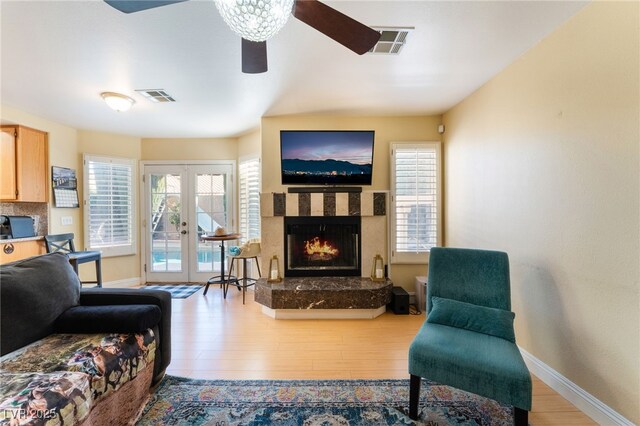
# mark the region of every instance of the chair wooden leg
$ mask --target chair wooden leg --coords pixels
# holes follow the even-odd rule
[[[102,284],[101,259],[99,259],[95,261],[96,265],[96,273],[97,287],[102,287]]]
[[[232,274],[234,265],[235,258],[233,257],[232,256],[227,277],[230,278]],[[223,283],[221,283],[221,287],[225,288],[224,287]],[[226,290],[225,292],[225,299],[226,297]]]
[[[247,284],[247,271],[248,259],[244,257],[243,262],[243,273],[242,288],[243,306],[245,303],[245,299]]]
[[[243,277],[246,276],[246,258],[242,258],[243,264]],[[237,272],[238,274],[238,279],[236,282],[236,284],[240,285],[239,276],[240,270],[239,268]],[[238,286],[236,287],[238,291],[241,291],[241,288]],[[241,267],[238,264],[237,268]]]
[[[79,277],[79,272],[77,260],[73,260],[69,259],[70,263],[71,264],[73,269],[77,276],[78,275]]]
[[[255,257],[254,258],[256,262],[257,269],[259,276],[260,279],[261,277],[261,273],[259,263],[258,257],[257,256]]]
[[[514,412],[514,426],[528,426],[528,411],[516,407],[515,406],[513,410]]]
[[[421,381],[421,377],[411,374],[410,377],[410,390],[409,413],[409,417],[413,420],[418,420],[418,411],[420,392]]]

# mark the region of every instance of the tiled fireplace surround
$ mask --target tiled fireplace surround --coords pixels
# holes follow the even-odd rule
[[[256,288],[256,302],[263,304],[263,313],[278,318],[372,318],[381,314],[390,298],[392,284],[389,280],[380,283],[369,280],[374,255],[379,254],[386,258],[387,218],[387,194],[383,192],[366,192],[357,193],[337,192],[309,193],[261,193],[261,234],[262,254],[261,265],[268,274],[269,260],[277,254],[282,271],[285,257],[284,249],[285,217],[361,216],[361,274],[363,278],[353,277],[307,277],[285,278],[282,283],[267,283],[265,279],[260,280]]]

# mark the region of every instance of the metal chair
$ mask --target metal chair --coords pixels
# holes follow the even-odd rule
[[[47,253],[60,252],[66,254],[75,272],[79,275],[78,266],[79,264],[91,262],[95,262],[96,272],[96,281],[81,281],[81,284],[89,283],[93,283],[97,284],[97,287],[102,287],[101,260],[101,253],[98,251],[76,251],[73,240],[74,238],[74,233],[69,233],[65,234],[47,235],[44,238]]]
[[[254,259],[258,270],[259,278],[261,275],[258,259],[261,252],[261,246],[259,242],[249,242],[241,251],[238,255],[230,256],[231,260],[229,270],[229,275],[232,275],[233,268],[236,260],[242,260],[243,264],[243,279],[238,278],[236,282],[227,283],[227,287],[224,291],[225,299],[229,284],[236,286],[238,290],[242,290],[243,300],[243,305],[245,301],[246,288],[254,285],[258,279],[247,277],[247,261],[250,259]]]

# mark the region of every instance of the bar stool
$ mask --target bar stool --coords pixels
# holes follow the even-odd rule
[[[74,238],[74,233],[69,233],[65,234],[47,235],[44,238],[47,253],[60,252],[66,254],[75,272],[79,275],[78,266],[80,264],[90,262],[95,262],[96,272],[96,281],[81,281],[81,284],[88,283],[93,283],[97,284],[97,287],[102,287],[101,260],[101,253],[98,251],[76,251],[73,240]]]
[[[250,259],[254,259],[258,270],[259,278],[261,275],[258,259],[261,252],[261,246],[259,242],[250,242],[245,244],[239,254],[230,256],[231,260],[229,270],[229,275],[232,275],[233,268],[236,260],[242,260],[243,264],[243,279],[238,278],[238,279],[235,283],[231,282],[226,285],[235,285],[240,290],[242,290],[243,304],[245,304],[245,299],[246,289],[251,286],[255,285],[258,280],[247,276],[247,261]]]

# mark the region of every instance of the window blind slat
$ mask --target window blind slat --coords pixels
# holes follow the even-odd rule
[[[102,248],[130,246],[132,251],[135,237],[133,213],[134,209],[133,192],[134,166],[132,161],[117,159],[86,157],[85,162],[85,172],[87,177],[88,241],[89,248]]]
[[[239,184],[240,188],[239,203],[240,232],[245,239],[260,238],[260,204],[259,200],[260,180],[260,164],[259,159],[251,159],[239,163]]]
[[[428,251],[437,244],[437,211],[436,207],[437,175],[437,160],[435,148],[427,146],[413,146],[409,147],[396,147],[393,156],[395,178],[394,182],[395,250],[401,253],[420,253]]]

